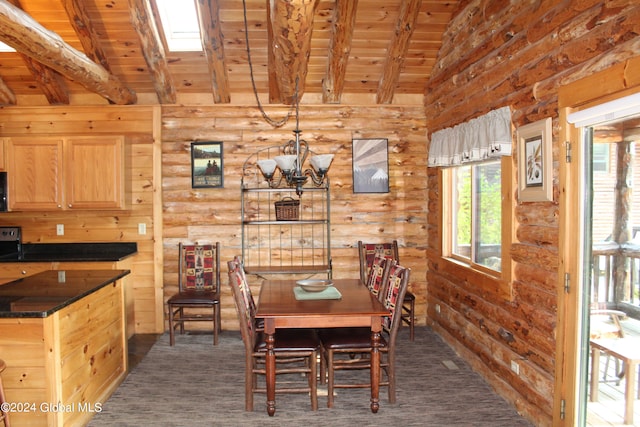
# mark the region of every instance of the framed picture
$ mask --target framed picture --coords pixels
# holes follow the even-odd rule
[[[219,188],[223,187],[223,142],[191,142],[191,164],[192,188]]]
[[[518,189],[519,200],[524,202],[531,201],[553,201],[551,130],[551,117],[523,126],[517,129],[518,148],[518,174],[519,178]]]
[[[352,143],[353,169],[353,189],[354,193],[389,193],[388,145],[388,139],[353,139]]]

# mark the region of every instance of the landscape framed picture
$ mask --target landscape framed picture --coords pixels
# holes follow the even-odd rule
[[[352,139],[353,187],[353,193],[389,193],[389,187],[388,145],[388,140],[383,138],[378,138],[374,139]]]
[[[542,120],[522,126],[517,130],[518,138],[518,168],[519,172],[518,194],[520,202],[537,201],[553,201],[551,134],[551,117]]]
[[[223,187],[223,142],[191,142],[191,166],[192,188],[219,188]]]

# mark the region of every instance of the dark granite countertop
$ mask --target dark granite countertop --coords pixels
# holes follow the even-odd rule
[[[69,262],[108,261],[120,261],[137,253],[137,243],[133,242],[120,242],[118,243],[23,243],[21,257],[18,259],[6,259],[0,260],[0,262],[61,262],[65,261]]]
[[[119,279],[129,274],[131,270],[49,270],[24,278],[16,280],[0,286],[0,318],[44,318]]]

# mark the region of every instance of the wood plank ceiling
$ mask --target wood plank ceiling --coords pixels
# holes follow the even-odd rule
[[[180,96],[192,94],[211,94],[211,103],[230,103],[253,94],[253,86],[273,104],[290,104],[294,98],[297,80],[299,92],[313,94],[323,103],[341,103],[344,94],[371,94],[379,105],[392,103],[396,94],[422,95],[441,44],[442,35],[459,4],[454,0],[196,0],[204,52],[171,52],[166,48],[154,0],[0,0],[0,39],[18,52],[0,52],[0,105],[73,104],[91,103],[91,95],[114,104],[137,104],[141,94],[150,94],[159,104],[175,104]],[[249,40],[253,84],[247,54],[247,35]]]

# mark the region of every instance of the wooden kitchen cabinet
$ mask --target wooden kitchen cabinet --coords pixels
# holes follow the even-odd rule
[[[11,138],[7,148],[8,155],[7,170],[9,210],[57,210],[62,208],[63,200],[62,190],[63,156],[63,138],[56,138],[31,137],[33,138]]]
[[[6,171],[6,158],[5,154],[6,150],[6,146],[8,139],[9,138],[0,138],[0,171]]]
[[[65,156],[65,191],[66,201],[68,209],[119,209],[124,208],[124,138],[118,136],[100,137],[75,137],[66,139]]]
[[[120,136],[92,136],[83,137],[48,138],[44,137],[24,138],[10,138],[7,149],[8,158],[7,167],[9,186],[9,209],[15,211],[38,210],[65,210],[69,209],[88,210],[125,209],[124,172],[124,138]]]

